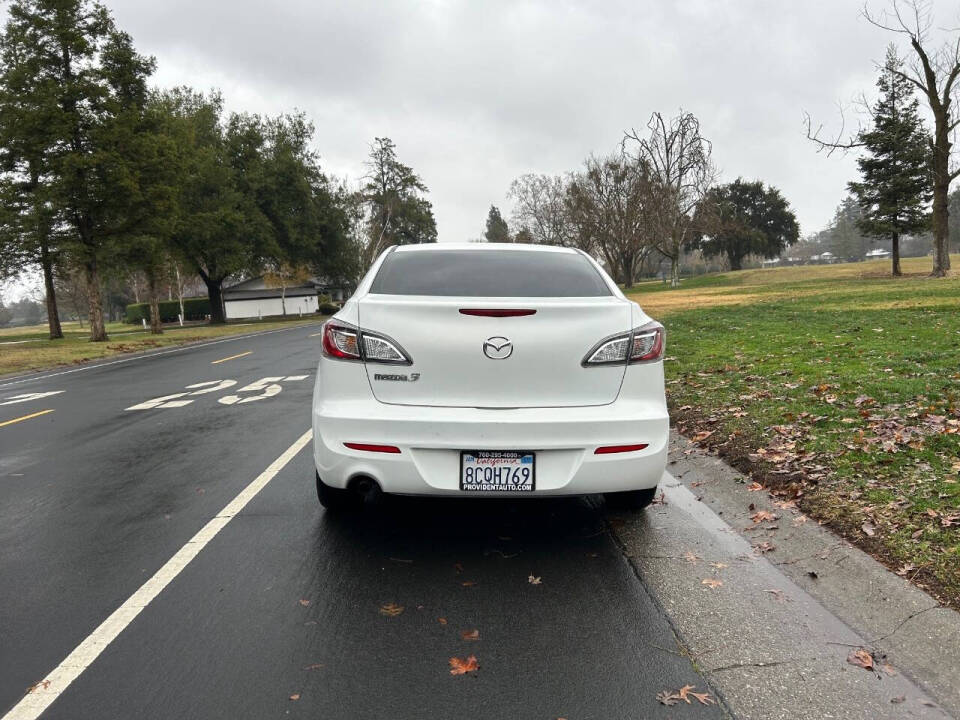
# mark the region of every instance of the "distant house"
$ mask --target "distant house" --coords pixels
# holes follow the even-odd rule
[[[835,262],[836,259],[834,254],[828,251],[823,253],[810,256],[810,261],[813,263],[824,263],[829,264]]]
[[[875,249],[866,253],[866,259],[870,260],[873,259],[881,259],[886,258],[891,256],[891,252],[883,249]]]
[[[226,319],[235,319],[285,315],[303,315],[317,312],[319,303],[318,299],[320,295],[327,295],[336,303],[342,303],[350,293],[349,289],[342,285],[332,283],[322,278],[312,278],[305,282],[284,288],[268,287],[263,276],[240,282],[224,289],[223,295]]]

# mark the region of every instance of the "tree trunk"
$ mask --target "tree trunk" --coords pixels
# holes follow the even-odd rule
[[[108,340],[104,320],[102,300],[100,289],[97,264],[95,259],[90,259],[84,263],[84,267],[87,290],[89,312],[90,336],[90,342],[103,342]]]
[[[895,232],[891,235],[892,245],[892,274],[894,277],[898,277],[902,276],[900,257],[899,234]]]
[[[222,280],[215,280],[207,276],[201,276],[207,287],[210,309],[210,324],[225,324],[226,321],[222,293]]]
[[[158,335],[163,333],[159,309],[159,288],[157,282],[155,268],[149,267],[145,272],[147,281],[150,307],[150,318],[151,334]]]
[[[941,109],[939,113],[935,113],[935,137],[933,159],[933,173],[934,177],[933,188],[932,219],[933,245],[933,266],[931,276],[936,277],[944,277],[950,268],[948,219],[949,215],[948,200],[950,177],[949,158],[951,145],[948,132],[948,118],[945,109]]]
[[[730,266],[731,271],[738,271],[742,269],[742,256],[737,255],[736,253],[732,253],[728,252],[728,258]]]
[[[53,275],[53,266],[52,257],[46,242],[42,241],[40,245],[41,253],[41,263],[43,272],[45,288],[45,296],[49,330],[51,340],[64,338],[58,312]]]
[[[679,287],[680,282],[679,275],[679,255],[671,257],[670,286],[673,287]]]

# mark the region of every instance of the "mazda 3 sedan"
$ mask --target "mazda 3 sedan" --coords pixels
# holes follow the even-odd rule
[[[664,328],[624,296],[598,263],[583,251],[549,246],[447,243],[391,247],[378,258],[343,308],[325,324],[313,400],[313,441],[318,499],[328,509],[354,508],[380,493],[484,497],[606,494],[608,501],[624,508],[642,508],[652,501],[665,466],[669,428],[663,378]]]

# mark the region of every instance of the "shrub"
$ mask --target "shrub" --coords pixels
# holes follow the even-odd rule
[[[183,302],[184,306],[184,320],[204,320],[210,313],[210,306],[209,299],[204,297],[185,298]],[[150,303],[135,303],[126,306],[125,323],[137,324],[145,320],[150,321]],[[162,301],[158,303],[161,322],[176,322],[180,311],[179,301],[174,300],[170,301]]]
[[[340,308],[339,306],[331,302],[323,302],[321,301],[318,306],[318,312],[327,315],[331,315],[337,312]]]

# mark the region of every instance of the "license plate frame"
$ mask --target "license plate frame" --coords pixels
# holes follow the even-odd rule
[[[460,450],[459,479],[458,484],[461,491],[473,493],[484,492],[511,495],[531,493],[536,490],[536,452],[527,450]],[[528,482],[523,478],[519,478],[523,483],[516,483],[510,476],[513,472],[507,473],[507,478],[502,478],[503,473],[497,478],[489,478],[495,482],[473,481],[465,483],[465,468],[467,461],[467,456],[472,456],[471,462],[481,459],[492,461],[490,467],[498,467],[496,460],[514,461],[510,466],[515,471],[522,470],[524,465],[530,464],[530,477]],[[529,464],[523,460],[529,456]],[[509,466],[502,462],[499,467]]]

